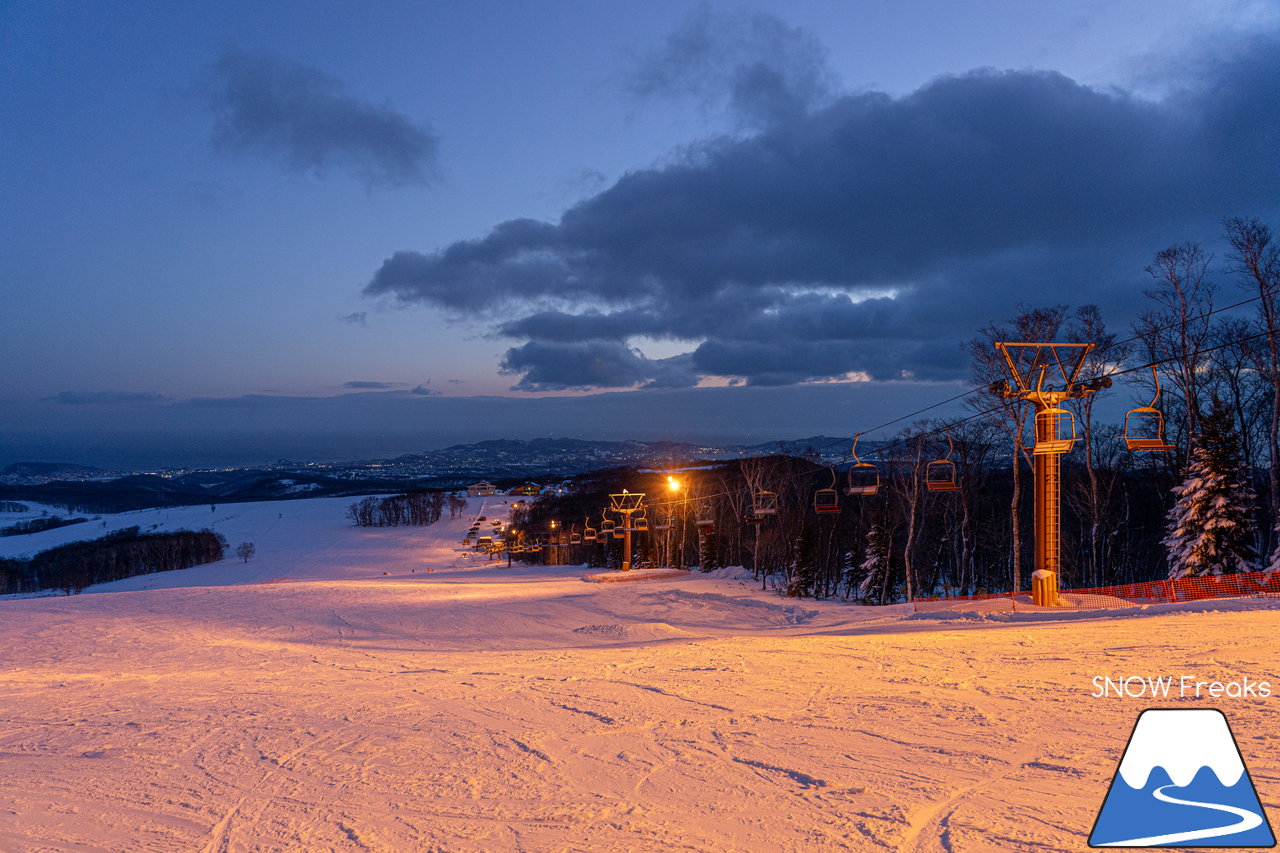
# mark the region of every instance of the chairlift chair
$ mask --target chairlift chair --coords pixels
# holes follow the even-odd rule
[[[658,516],[656,523],[650,528],[654,531],[667,531],[673,529],[673,521],[671,513],[666,513]]]
[[[647,532],[649,528],[647,516],[643,515],[639,515],[634,518],[633,529],[638,532]]]
[[[840,512],[839,496],[835,488],[836,482],[835,466],[831,466],[831,474],[832,478],[831,487],[817,490],[814,495],[814,508],[816,513],[836,513]]]
[[[1062,454],[1070,452],[1076,439],[1075,422],[1073,414],[1069,411],[1056,406],[1051,406],[1036,413],[1035,420],[1035,443],[1032,449],[1033,455]]]
[[[1155,393],[1150,404],[1130,410],[1126,413],[1123,437],[1128,449],[1137,452],[1166,452],[1174,449],[1174,445],[1167,443],[1165,436],[1163,413],[1157,406],[1161,392],[1156,368],[1153,364],[1151,368],[1155,387]]]
[[[1032,448],[1033,455],[1065,454],[1070,452],[1076,439],[1075,420],[1071,412],[1052,403],[1047,404],[1041,392],[1047,367],[1041,367],[1035,391],[1039,401],[1039,409],[1036,413],[1034,421],[1034,430],[1035,442]]]
[[[931,461],[926,465],[925,480],[928,491],[956,491],[960,488],[956,464],[950,460],[954,449],[949,429],[947,430],[948,450],[946,456],[940,459]]]
[[[852,451],[854,463],[847,472],[847,485],[845,491],[847,495],[860,495],[871,496],[877,494],[880,484],[879,470],[876,465],[861,461],[857,454],[856,449],[859,438],[862,433],[856,433]]]
[[[597,532],[596,528],[591,527],[589,517],[584,520],[584,531],[582,535],[583,542],[595,542],[597,539]]]
[[[752,503],[751,515],[760,517],[777,514],[778,502],[778,495],[774,492],[762,490],[753,494]]]
[[[714,508],[709,504],[704,504],[698,508],[695,523],[700,530],[706,531],[714,527],[715,523]]]
[[[616,522],[611,519],[606,518],[602,520],[598,535],[601,538],[608,538],[613,536],[616,526]]]
[[[576,526],[575,524],[571,531],[568,544],[573,545],[578,545],[582,544],[582,539],[580,534],[576,530]]]

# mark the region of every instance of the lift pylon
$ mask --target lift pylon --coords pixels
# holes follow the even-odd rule
[[[633,513],[643,512],[645,508],[643,501],[645,493],[631,493],[625,489],[619,494],[610,494],[610,510],[624,516],[624,551],[622,567],[622,571],[629,571],[632,567],[632,545],[631,536],[635,526],[632,521]]]
[[[1071,414],[1059,405],[1065,400],[1084,398],[1112,384],[1109,376],[1081,382],[1079,376],[1087,355],[1095,348],[1093,343],[996,342],[995,347],[1003,356],[1011,379],[994,382],[989,389],[997,396],[1029,402],[1034,406],[1034,533],[1035,547],[1033,600],[1036,605],[1056,606],[1060,604],[1057,592],[1060,575],[1061,505],[1061,455],[1070,451],[1074,440],[1074,419],[1067,421],[1062,416]],[[1071,429],[1069,439],[1064,426],[1069,423]]]

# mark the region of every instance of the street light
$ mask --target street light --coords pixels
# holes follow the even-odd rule
[[[672,530],[676,515],[676,504],[679,492],[682,486],[681,482],[673,476],[667,475],[667,481],[668,489],[672,496],[672,500],[670,504],[667,535],[667,555],[669,566],[673,561],[673,553],[671,540]],[[678,569],[682,560],[676,558],[674,567]]]

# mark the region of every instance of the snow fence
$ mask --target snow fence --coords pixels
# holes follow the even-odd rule
[[[1061,590],[1057,607],[1035,606],[1027,592],[1015,592],[914,599],[913,604],[915,612],[933,612],[949,610],[975,612],[1045,612],[1065,610],[1073,611],[1128,608],[1150,604],[1190,602],[1212,599],[1235,598],[1280,598],[1280,572],[1253,572],[1236,574],[1160,580],[1113,586]]]

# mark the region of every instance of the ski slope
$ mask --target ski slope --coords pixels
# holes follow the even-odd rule
[[[504,514],[501,498],[472,499],[468,516],[421,529],[356,529],[343,518],[351,498],[232,504],[127,513],[27,537],[0,538],[0,554],[26,553],[117,526],[214,527],[231,542],[254,541],[256,557],[92,587],[84,595],[0,599],[0,851],[813,851],[1081,851],[1137,716],[1150,700],[1091,697],[1093,675],[1191,674],[1199,678],[1275,680],[1280,613],[1272,603],[1226,603],[1055,621],[912,618],[908,607],[873,608],[782,598],[733,570],[629,583],[584,583],[582,567],[505,568],[457,548],[473,516]],[[1164,706],[1220,707],[1228,714],[1265,808],[1280,800],[1280,717],[1275,699],[1170,700]]]

